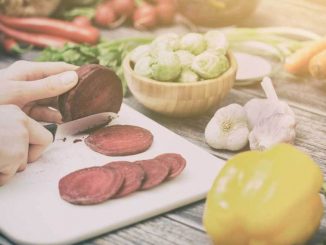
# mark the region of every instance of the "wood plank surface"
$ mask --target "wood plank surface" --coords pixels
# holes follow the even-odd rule
[[[281,99],[287,101],[295,112],[298,123],[297,128],[297,137],[295,143],[301,150],[310,154],[321,167],[326,181],[326,82],[314,80],[309,77],[301,78],[290,77],[285,73],[280,71],[272,75],[276,91]],[[204,200],[188,206],[140,223],[81,243],[87,245],[93,244],[99,245],[164,244],[198,244],[202,245],[211,244],[202,227],[202,216],[204,208]],[[324,0],[262,0],[255,13],[240,25],[249,27],[264,26],[289,26],[298,27],[313,31],[322,35],[326,35],[326,5]],[[180,135],[218,157],[225,159],[230,158],[234,153],[223,151],[214,150],[208,147],[204,140],[204,129],[214,112],[213,110],[199,117],[183,119],[183,120],[165,117],[149,111],[139,104],[131,95],[124,99],[126,103]],[[259,84],[249,86],[243,87],[235,87],[218,107],[224,106],[233,103],[243,104],[255,97],[265,97]],[[131,28],[122,28],[112,31],[103,31],[104,35],[111,39],[128,36],[153,35],[163,32],[173,32],[184,33],[188,30],[183,26],[176,26],[169,28],[160,29],[153,32],[145,32],[141,33]],[[319,230],[311,244],[316,244],[326,238],[326,207],[325,214]],[[0,60],[0,68],[4,68],[17,59],[1,55]],[[37,56],[39,52],[31,52],[23,56],[23,59],[32,60]]]
[[[166,217],[162,216],[160,217],[154,218],[144,222],[139,223],[128,228],[122,229],[105,236],[100,237],[94,240],[82,243],[85,245],[132,245],[136,244],[161,245],[167,245],[174,244],[179,245],[186,244],[193,245],[206,244],[210,244],[208,237],[201,231],[195,229],[191,229],[186,225],[181,222],[175,221]]]

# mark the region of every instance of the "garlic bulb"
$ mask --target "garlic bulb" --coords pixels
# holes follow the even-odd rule
[[[276,101],[268,99],[252,99],[244,105],[244,110],[246,111],[249,129],[253,129],[255,125],[265,118],[268,118],[275,114],[283,113],[295,117],[295,115],[293,111],[286,102],[280,101],[278,100]]]
[[[293,116],[283,113],[275,113],[270,116],[263,119],[256,125],[249,135],[250,149],[255,150],[264,150],[276,144],[281,142],[288,143],[293,143],[295,138],[296,133],[295,130],[296,122]]]
[[[266,95],[267,99],[253,99],[246,103],[244,107],[247,115],[248,123],[250,129],[254,129],[255,125],[260,123],[260,121],[273,115],[277,113],[282,113],[295,117],[294,113],[287,103],[279,100],[274,88],[271,80],[269,77],[265,77],[261,84]]]
[[[248,142],[249,129],[248,128],[245,110],[244,111],[243,107],[237,104],[231,104],[227,106],[218,110],[213,117],[209,122],[206,127],[205,132],[205,137],[207,144],[213,148],[218,149],[223,149],[235,151],[239,150],[246,146]]]
[[[249,136],[250,149],[255,150],[263,150],[281,142],[288,143],[293,143],[296,135],[295,129],[296,125],[295,115],[294,113],[287,103],[280,101],[277,96],[270,78],[267,77],[263,79],[262,86],[267,97],[267,99],[254,99],[249,101],[244,107],[247,115],[249,128],[252,129]]]

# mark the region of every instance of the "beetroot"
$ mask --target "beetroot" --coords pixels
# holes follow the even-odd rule
[[[153,159],[148,160],[136,161],[135,163],[140,165],[143,169],[145,173],[145,179],[141,188],[143,190],[151,189],[152,188],[157,186],[163,182],[167,177],[169,173],[170,170],[168,166],[163,163],[159,160]]]
[[[96,9],[95,20],[96,24],[97,24],[104,27],[108,27],[118,19],[118,17],[113,8],[113,6],[111,2],[105,2],[100,4],[99,4]]]
[[[85,140],[86,145],[96,152],[106,155],[111,156],[120,156],[131,155],[143,152],[147,150],[152,144],[153,140],[153,136],[151,132],[146,129],[137,126],[127,125],[115,125],[107,127],[98,130],[89,135]]]
[[[122,197],[130,194],[140,189],[142,185],[145,175],[144,171],[140,165],[131,163],[132,162],[124,161],[118,161],[114,162],[111,162],[105,165],[104,166],[104,167],[113,168],[118,170],[123,174],[124,178],[124,182],[122,186],[119,191],[115,194],[114,198]]]
[[[123,95],[121,82],[118,76],[111,70],[103,66],[93,64],[88,65],[84,65],[77,70],[79,81],[77,85],[71,90],[59,97],[59,109],[63,117],[63,121],[69,121],[73,120],[94,114],[104,112],[112,112],[117,113],[120,109],[122,103]]]
[[[157,23],[158,22],[156,8],[153,6],[149,4],[146,4],[144,3],[135,10],[133,16],[133,20],[135,28],[140,29],[146,29],[153,28]]]
[[[110,198],[116,194],[122,185],[124,179],[122,174],[117,170],[110,168],[96,167],[92,167],[79,170],[71,173],[63,177],[59,182],[59,188],[60,196],[65,200],[73,204],[87,205],[100,203]]]
[[[186,161],[180,154],[172,153],[167,153],[157,156],[155,159],[162,161],[163,163],[169,167],[170,171],[168,177],[169,179],[177,176],[182,172],[186,165]]]
[[[135,4],[134,0],[112,0],[112,6],[116,14],[120,15],[124,15],[128,16],[132,15],[133,12],[135,8]]]

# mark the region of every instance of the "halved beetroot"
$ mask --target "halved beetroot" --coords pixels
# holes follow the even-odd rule
[[[104,112],[113,112],[117,113],[120,109],[122,103],[123,95],[121,80],[119,78],[113,71],[103,66],[95,64],[90,64],[79,67],[76,72],[77,72],[79,79],[78,84],[72,89],[66,93],[60,96],[58,102],[60,111],[63,117],[63,121],[69,121],[73,120],[94,114]]]
[[[59,182],[59,188],[60,196],[65,200],[73,204],[87,205],[100,203],[114,196],[118,191],[122,185],[124,180],[123,175],[119,171],[112,168],[96,167],[91,167],[89,168],[81,169],[71,173],[63,177]]]

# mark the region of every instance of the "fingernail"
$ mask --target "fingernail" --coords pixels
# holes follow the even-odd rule
[[[60,79],[63,85],[71,85],[76,84],[78,80],[78,76],[76,72],[74,71],[67,71],[60,75]]]

